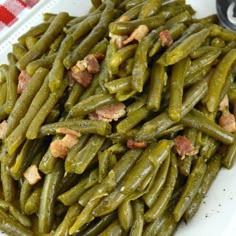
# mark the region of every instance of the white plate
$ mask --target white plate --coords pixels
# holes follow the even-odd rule
[[[221,171],[206,197],[204,202],[195,216],[188,225],[181,224],[175,235],[178,236],[236,236],[236,186],[235,182],[236,178],[236,164],[230,171],[223,169]],[[90,5],[90,1],[80,0],[41,0],[40,3],[31,10],[23,14],[20,20],[9,29],[0,34],[0,63],[6,62],[6,56],[11,48],[11,44],[15,42],[18,37],[27,30],[30,26],[38,24],[42,19],[42,13],[47,12],[54,12],[67,11],[72,15],[80,15],[86,13],[88,10]],[[187,3],[191,4],[197,11],[197,16],[200,17],[215,13],[215,0],[187,0]]]

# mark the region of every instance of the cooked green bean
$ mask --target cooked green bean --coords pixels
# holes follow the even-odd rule
[[[23,45],[19,43],[16,43],[12,45],[12,49],[13,53],[17,60],[19,60],[23,55],[24,57],[24,55],[27,51],[27,50]]]
[[[190,205],[194,197],[199,190],[199,188],[201,184],[205,173],[207,169],[207,166],[202,157],[198,157],[197,163],[196,164],[189,176],[187,180],[187,182],[178,202],[174,209],[173,214],[175,221],[178,222],[181,218],[186,210]]]
[[[163,90],[167,80],[166,68],[163,66],[156,63],[154,63],[151,70],[150,82],[150,86],[147,99],[147,108],[153,111],[159,111],[161,102]]]
[[[47,51],[48,48],[58,34],[59,35],[62,31],[64,26],[65,26],[69,19],[69,17],[68,13],[62,12],[57,15],[49,26],[46,31],[33,47],[17,62],[17,67],[21,69],[21,70],[25,69],[28,63],[38,58]]]
[[[153,204],[145,213],[144,217],[147,222],[153,221],[161,217],[161,216],[167,207],[168,204],[172,196],[176,182],[178,174],[177,162],[176,157],[174,153],[171,153],[171,161],[170,170],[168,173],[166,181],[160,194],[157,198]]]
[[[119,221],[124,231],[127,232],[129,231],[133,223],[133,211],[130,199],[126,200],[119,206],[118,211],[118,215]]]
[[[42,196],[40,199],[40,203],[38,215],[38,229],[40,233],[48,233],[51,231],[53,224],[53,216],[54,218],[53,210],[55,206],[55,202],[56,196],[58,189],[59,183],[63,175],[63,173],[62,162],[57,162],[52,173],[49,174],[45,177],[41,196]]]
[[[2,83],[6,82],[6,78],[9,70],[9,65],[5,64],[1,64],[3,65],[0,65],[0,83]]]
[[[35,189],[32,193],[27,200],[25,204],[24,209],[25,214],[30,215],[31,215],[38,212],[40,201],[41,196],[42,192],[42,188],[40,187],[39,187]]]
[[[111,235],[122,236],[124,233],[120,224],[118,220],[116,220],[108,226],[104,231],[99,234],[101,236],[107,236]]]
[[[34,75],[30,81],[28,85],[21,95],[19,99],[17,101],[8,119],[8,124],[6,132],[6,134],[4,135],[8,136],[17,126],[26,113],[31,103],[38,91],[42,85],[46,75],[47,75],[48,71],[48,70],[43,68],[39,68]]]
[[[162,0],[149,0],[145,2],[140,11],[139,18],[141,19],[155,15],[156,15],[156,14],[161,6],[162,2]]]

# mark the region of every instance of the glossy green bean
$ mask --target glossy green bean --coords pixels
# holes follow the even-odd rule
[[[191,35],[174,48],[168,52],[163,54],[162,55],[158,61],[161,64],[165,66],[174,64],[186,57],[190,53],[199,47],[205,40],[209,35],[210,34],[210,30],[208,29],[204,29],[200,31]]]
[[[189,176],[187,180],[187,182],[178,202],[174,209],[173,214],[175,221],[178,222],[181,218],[186,210],[190,205],[194,197],[199,190],[200,187],[204,176],[206,172],[207,168],[207,166],[202,157],[198,157],[197,163],[196,164]]]
[[[133,223],[133,211],[132,207],[131,202],[130,200],[126,200],[119,206],[118,211],[118,218],[121,226],[125,232],[128,232],[130,229]]]
[[[181,118],[182,108],[183,92],[184,88],[184,82],[187,71],[190,66],[191,62],[189,58],[185,58],[173,65],[171,74],[170,83],[169,99],[168,114],[170,118],[174,121],[178,122]]]
[[[23,45],[19,43],[16,43],[12,45],[12,49],[13,53],[17,60],[19,60],[23,55],[24,57],[24,55],[27,51],[27,50]]]
[[[214,122],[206,117],[202,115],[198,115],[197,117],[194,115],[190,113],[188,114],[182,118],[181,122],[185,125],[183,126],[195,128],[205,133],[211,137],[215,138],[215,139],[220,141],[226,144],[232,144],[234,140],[234,136],[230,133],[222,128]]]
[[[207,169],[202,181],[201,185],[198,192],[197,192],[192,201],[190,206],[188,207],[183,216],[184,220],[187,222],[193,217],[199,208],[200,205],[203,199],[206,195],[216,177],[220,170],[221,166],[222,156],[218,154],[217,154],[211,158],[208,162],[207,165]]]
[[[175,122],[170,119],[167,112],[164,112],[162,113],[144,124],[135,136],[136,141],[137,140],[151,140],[157,136],[160,132],[168,128],[175,123]],[[182,108],[182,113],[181,117],[182,117],[188,113],[200,100],[206,93],[207,91],[207,82],[203,80],[196,83],[186,92],[186,93],[184,97]]]
[[[96,95],[91,96],[88,98],[83,100],[77,104],[73,107],[72,108],[69,113],[71,117],[77,117],[86,115],[94,111],[98,108],[108,105],[109,105],[116,102],[116,100],[112,95],[108,94],[98,94]]]
[[[226,154],[223,159],[222,162],[225,167],[229,169],[232,168],[236,153],[236,140],[234,135],[234,141],[229,147],[226,153]]]
[[[204,101],[206,104],[207,108],[209,112],[215,112],[217,109],[218,105],[220,101],[219,101],[222,90],[227,78],[227,76],[230,70],[232,65],[236,59],[236,49],[233,49],[229,52],[228,52],[218,64],[213,74],[210,79],[209,84],[209,89],[207,94],[205,98],[204,97]]]
[[[163,66],[156,63],[154,63],[152,67],[151,72],[150,85],[147,100],[147,108],[153,111],[158,111],[160,108],[161,101],[162,99],[162,95],[167,79],[166,68]]]
[[[106,51],[109,44],[109,41],[105,38],[99,42],[93,47],[89,53],[90,54],[98,54],[96,53],[100,54],[100,53],[104,55],[106,54]]]
[[[122,236],[124,233],[120,224],[118,220],[114,220],[116,221],[112,221],[114,222],[110,224],[104,231],[100,233],[100,236],[107,236],[111,235]]]
[[[131,76],[126,77],[113,80],[104,84],[104,85],[109,92],[111,94],[112,94],[116,93],[120,91],[124,91],[130,88],[131,88]]]
[[[42,188],[40,187],[39,187],[35,189],[32,193],[27,200],[25,204],[24,209],[25,214],[30,215],[31,215],[38,212],[40,201],[41,196],[42,192]]]
[[[175,187],[178,174],[177,162],[176,157],[174,153],[171,153],[171,162],[170,169],[168,172],[167,178],[162,190],[157,198],[153,204],[145,213],[144,217],[147,222],[153,221],[161,217],[164,212],[166,209],[169,202],[171,198]]]
[[[35,45],[38,40],[38,38],[30,36],[28,36],[27,38],[26,36],[25,44],[27,49],[29,50]],[[21,58],[20,56],[19,60]],[[24,55],[26,54],[25,52]]]
[[[45,177],[41,196],[42,196],[40,199],[40,203],[38,215],[38,231],[41,233],[48,233],[51,231],[53,224],[54,216],[53,212],[55,205],[55,201],[59,183],[64,173],[63,174],[62,162],[57,162],[52,173],[49,174]]]
[[[22,225],[28,228],[31,227],[32,223],[29,217],[21,213],[20,210],[15,207],[11,205],[9,205],[9,213]]]
[[[150,187],[148,192],[143,195],[143,197],[142,197],[145,203],[149,208],[153,205],[157,198],[166,180],[168,171],[169,170],[170,160],[170,156],[168,156],[168,157],[164,162],[160,168],[160,169],[155,177],[155,178],[152,185]]]
[[[15,56],[11,53],[10,53],[6,56],[8,57],[9,65],[9,70],[7,76],[7,81],[6,79],[7,85],[7,93],[6,102],[4,107],[7,114],[10,114],[18,98],[17,88],[18,82],[19,71],[16,66],[16,60]]]
[[[148,17],[153,16],[157,14],[159,9],[160,9],[162,2],[162,0],[149,0],[145,2],[142,7],[139,14],[139,18],[142,19]]]
[[[16,103],[8,119],[8,124],[5,136],[7,136],[16,128],[20,121],[24,116],[29,108],[31,103],[38,91],[42,85],[46,75],[47,75],[48,71],[48,70],[43,68],[39,68],[36,72],[35,74],[30,81],[28,85],[19,98]]]
[[[219,37],[223,39],[225,41],[234,41],[236,40],[236,36],[235,32],[224,28],[218,25],[214,24],[212,26],[211,24],[210,31],[211,29],[210,35],[213,37]]]
[[[32,48],[17,62],[17,67],[21,69],[21,70],[25,69],[28,63],[38,58],[44,53],[47,51],[50,45],[53,41],[57,35],[59,35],[62,31],[64,26],[65,26],[69,19],[69,17],[68,13],[63,12],[58,14],[57,15],[53,20],[45,32],[42,36]]]
[[[0,65],[0,83],[2,83],[6,82],[6,78],[9,70],[9,65],[5,64],[1,64],[3,65]]]

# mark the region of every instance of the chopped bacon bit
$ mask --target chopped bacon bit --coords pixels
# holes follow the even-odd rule
[[[84,88],[87,88],[91,82],[93,78],[93,75],[86,70],[84,71],[78,71],[77,73],[73,73],[72,71],[72,78],[77,82]]]
[[[85,88],[90,84],[92,79],[93,79],[93,74],[94,74],[100,71],[100,67],[98,59],[99,60],[100,60],[104,58],[104,55],[102,54],[90,54],[85,57],[84,60],[81,60],[76,63],[76,65],[71,68],[71,75],[72,79],[73,79],[80,84]]]
[[[146,141],[141,141],[137,142],[132,139],[128,139],[127,142],[127,147],[131,149],[142,149],[146,148],[148,144],[147,143]]]
[[[59,128],[56,130],[58,133],[62,133],[66,135],[62,138],[63,139],[53,141],[50,145],[50,150],[53,156],[52,157],[65,159],[68,153],[68,152],[74,145],[78,143],[78,138],[80,137],[80,133],[66,128]]]
[[[82,135],[78,132],[68,128],[64,127],[59,127],[61,128],[57,128],[56,131],[57,133],[66,134],[64,135],[68,134],[72,136],[79,137]]]
[[[125,45],[135,40],[139,42],[148,34],[149,30],[147,26],[145,25],[139,25],[131,34],[127,39],[123,41],[124,46]]]
[[[165,30],[161,32],[160,33],[160,39],[162,47],[166,46],[168,47],[172,45],[173,43],[173,39],[171,35],[170,34],[169,30]]]
[[[28,84],[31,79],[31,78],[24,69],[23,72],[22,70],[18,77],[18,82],[17,93],[20,94],[22,93],[25,88],[26,88]]]
[[[38,169],[36,165],[32,165],[23,173],[25,174],[23,174],[25,178],[29,183],[30,185],[34,185],[35,184],[41,180],[41,177],[39,173]]]
[[[123,117],[126,113],[125,109],[125,105],[122,103],[117,103],[106,106],[96,109],[97,110],[93,113],[89,114],[89,119],[94,120],[101,120],[105,121],[110,122],[113,120],[117,121],[119,118]]]
[[[223,112],[227,110],[229,106],[229,100],[227,95],[226,94],[222,100],[219,105],[219,109],[218,110]]]
[[[235,116],[228,111],[224,111],[219,119],[219,125],[225,130],[229,132],[236,132],[236,127]]]
[[[194,155],[198,153],[198,152],[197,148],[196,150],[192,143],[187,137],[179,135],[174,140],[174,146],[177,153],[183,158],[186,156],[190,156]]]
[[[91,54],[91,55],[86,56],[84,59],[84,60],[86,64],[86,68],[88,71],[88,72],[93,74],[99,72],[100,70],[100,66],[98,61],[96,57],[96,56]]]
[[[0,123],[0,139],[3,139],[7,128],[7,122],[8,121],[4,120]]]

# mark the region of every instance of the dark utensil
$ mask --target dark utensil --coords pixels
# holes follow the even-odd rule
[[[229,29],[234,30],[236,31],[236,0],[216,0],[216,8],[220,23],[221,23],[221,25]]]

